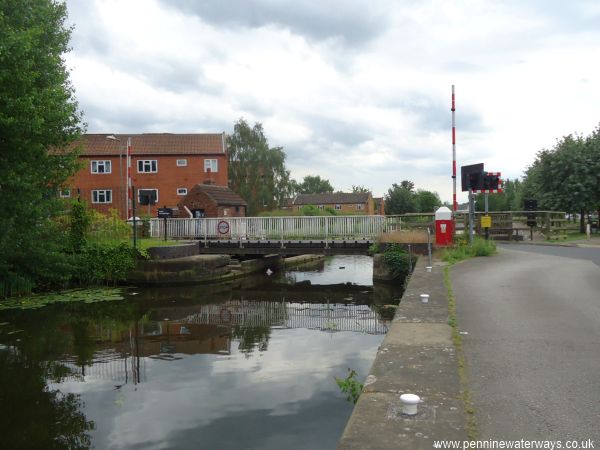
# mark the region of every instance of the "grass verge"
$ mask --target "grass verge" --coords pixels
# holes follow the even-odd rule
[[[459,368],[459,375],[461,386],[461,393],[467,420],[466,427],[467,431],[467,435],[470,440],[476,440],[478,436],[473,405],[470,392],[464,352],[462,342],[462,338],[459,332],[456,317],[456,300],[454,296],[451,284],[449,272],[451,265],[444,268],[444,283],[447,290],[448,298],[448,306],[449,314],[448,323],[452,329],[452,337],[457,353]]]
[[[442,254],[442,259],[451,264],[476,256],[489,256],[495,254],[497,250],[495,242],[492,240],[486,240],[482,238],[475,237],[471,246],[468,242],[460,241],[456,247],[444,250]]]

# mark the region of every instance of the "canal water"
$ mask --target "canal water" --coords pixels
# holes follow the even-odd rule
[[[334,449],[353,407],[334,381],[355,370],[361,382],[367,374],[389,323],[378,315],[378,305],[398,301],[400,293],[385,286],[372,286],[372,258],[357,256],[337,256],[307,268],[244,279],[228,285],[175,288],[128,289],[125,301],[89,304],[76,303],[55,305],[37,310],[6,312],[0,315],[0,448],[196,449]]]

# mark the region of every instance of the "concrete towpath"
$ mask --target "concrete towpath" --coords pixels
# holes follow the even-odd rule
[[[435,441],[444,440],[464,441],[467,437],[466,422],[461,393],[458,356],[452,340],[452,330],[448,323],[448,306],[447,289],[444,283],[443,263],[435,262],[432,272],[426,271],[426,258],[419,258],[388,332],[377,354],[361,395],[338,445],[338,450],[362,450],[433,449]],[[404,416],[399,398],[402,393],[418,394],[423,402],[419,407],[419,413],[414,416]],[[428,304],[421,303],[420,293],[430,293]]]
[[[600,249],[587,249],[583,252],[568,248],[554,247],[551,251],[530,246],[503,246],[495,257],[470,259],[451,268],[451,278],[457,305],[457,323],[463,334],[463,347],[477,426],[481,439],[595,440],[596,448],[600,447],[600,266],[596,263]]]

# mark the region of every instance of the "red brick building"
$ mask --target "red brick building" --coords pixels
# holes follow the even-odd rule
[[[187,216],[191,215],[196,218],[209,217],[245,217],[246,213],[247,203],[237,194],[227,187],[202,184],[198,184],[192,188],[185,198],[178,205],[180,216]]]
[[[62,197],[80,198],[88,202],[91,207],[106,214],[112,209],[117,210],[120,217],[131,216],[131,202],[127,198],[127,175],[131,178],[132,185],[136,188],[138,209],[136,215],[148,214],[155,218],[157,207],[175,207],[196,184],[207,184],[226,187],[228,183],[228,161],[225,134],[145,134],[132,135],[85,134],[75,145],[81,145],[80,159],[83,166],[76,174],[70,184],[70,188],[60,193]],[[131,143],[131,161],[128,169],[127,158],[127,149],[128,139]],[[139,201],[146,198],[153,200],[154,205],[139,205]]]

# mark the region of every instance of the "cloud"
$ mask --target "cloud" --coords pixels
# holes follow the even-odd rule
[[[230,1],[210,0],[201,1],[189,0],[161,0],[165,6],[179,10],[186,14],[195,14],[204,22],[215,26],[236,29],[241,27],[258,28],[272,26],[289,30],[310,40],[320,41],[330,39],[338,40],[345,45],[359,45],[364,44],[382,34],[389,24],[385,13],[384,2],[376,1],[369,2],[368,8],[364,2],[357,1],[339,0],[323,2],[274,1],[264,0],[234,0]]]

